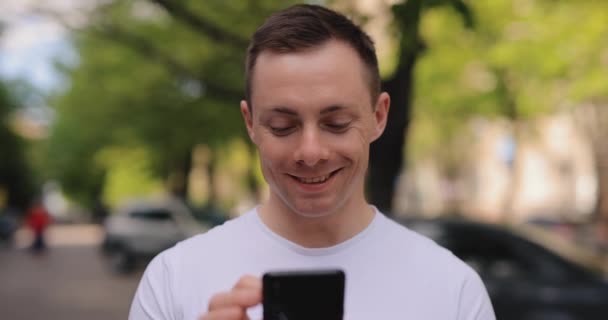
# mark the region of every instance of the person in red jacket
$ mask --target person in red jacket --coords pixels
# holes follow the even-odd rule
[[[48,212],[40,202],[36,202],[28,211],[26,219],[26,224],[32,231],[34,235],[34,241],[31,247],[33,251],[38,252],[43,251],[46,247],[44,236],[45,231],[52,221],[50,216]]]

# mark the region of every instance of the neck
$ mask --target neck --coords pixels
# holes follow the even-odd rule
[[[354,201],[326,215],[318,217],[307,217],[294,212],[279,199],[271,195],[270,199],[259,208],[258,212],[263,223],[274,232],[290,241],[307,248],[318,248],[334,246],[353,237],[365,229],[371,222],[375,215],[375,210],[365,201],[363,197],[358,201]]]

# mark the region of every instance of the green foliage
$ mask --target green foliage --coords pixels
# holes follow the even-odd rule
[[[63,67],[70,84],[52,100],[57,115],[48,144],[47,166],[52,177],[59,178],[67,190],[86,202],[102,193],[111,165],[103,160],[103,150],[146,150],[146,162],[153,178],[164,178],[186,161],[194,145],[207,145],[219,154],[230,141],[247,141],[238,108],[243,90],[243,64],[246,40],[272,11],[290,5],[294,1],[223,1],[117,0],[105,2],[90,18],[90,24],[75,35],[74,45],[79,55],[79,63]],[[414,157],[453,151],[446,147],[474,116],[505,117],[512,120],[532,118],[556,109],[608,93],[608,2],[596,1],[512,0],[475,1],[449,0],[402,1],[393,6],[395,45],[421,53],[415,69],[413,127],[408,147]],[[401,56],[396,53],[391,65],[398,69]],[[412,8],[421,9],[422,15],[416,16]],[[383,74],[390,75],[385,64]]]
[[[154,176],[150,170],[149,157],[148,152],[141,148],[134,149],[118,148],[104,148],[98,155],[96,160],[102,163],[108,170],[105,179],[105,185],[103,197],[105,203],[111,206],[116,206],[132,197],[142,197],[150,194],[161,193],[163,190],[163,181]]]
[[[470,119],[477,116],[507,118],[511,120],[528,119],[598,96],[608,96],[608,3],[600,1],[497,0],[468,2],[475,17],[474,29],[468,29],[462,25],[461,17],[445,6],[427,9],[421,20],[421,32],[427,48],[417,65],[413,126],[410,147],[414,157],[441,153],[457,133],[461,132]]]
[[[244,39],[242,43],[227,37],[225,42],[194,27],[189,22],[160,6],[164,1],[131,0],[107,2],[90,17],[90,25],[76,33],[74,44],[79,56],[77,65],[62,67],[69,82],[67,89],[57,94],[52,104],[58,113],[50,138],[48,151],[49,157],[48,168],[54,177],[59,179],[69,193],[80,194],[77,199],[89,203],[101,194],[104,181],[112,177],[108,162],[98,161],[102,150],[121,148],[145,149],[152,174],[161,179],[183,167],[195,145],[203,144],[215,149],[233,139],[246,136],[238,106],[243,92],[243,69],[246,40],[268,13],[290,2],[277,3],[273,1],[233,2],[219,1],[182,1],[178,3],[167,1],[170,5],[183,6],[188,12],[237,39]]]

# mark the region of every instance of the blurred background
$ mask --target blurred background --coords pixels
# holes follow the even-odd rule
[[[260,172],[255,148],[247,138],[238,108],[243,92],[244,55],[249,37],[270,13],[296,1],[247,0],[237,1],[205,0],[1,0],[0,5],[0,319],[92,319],[125,318],[146,260],[178,241],[241,214],[264,198],[268,191]],[[500,319],[603,319],[608,312],[608,145],[603,139],[608,136],[608,1],[526,0],[332,0],[311,2],[336,8],[364,26],[376,42],[384,87],[393,97],[389,125],[383,137],[373,145],[368,180],[369,200],[396,220],[437,240],[479,271],[487,286]]]

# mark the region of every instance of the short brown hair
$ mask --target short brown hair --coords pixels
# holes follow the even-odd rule
[[[352,47],[363,61],[369,75],[369,81],[372,105],[380,93],[380,78],[377,59],[373,41],[363,30],[342,14],[320,6],[301,4],[295,5],[275,13],[268,18],[262,26],[257,29],[253,36],[247,52],[246,63],[246,99],[251,109],[252,77],[257,58],[262,51],[269,50],[281,53],[287,53],[305,49],[320,45],[331,39],[344,41]]]

